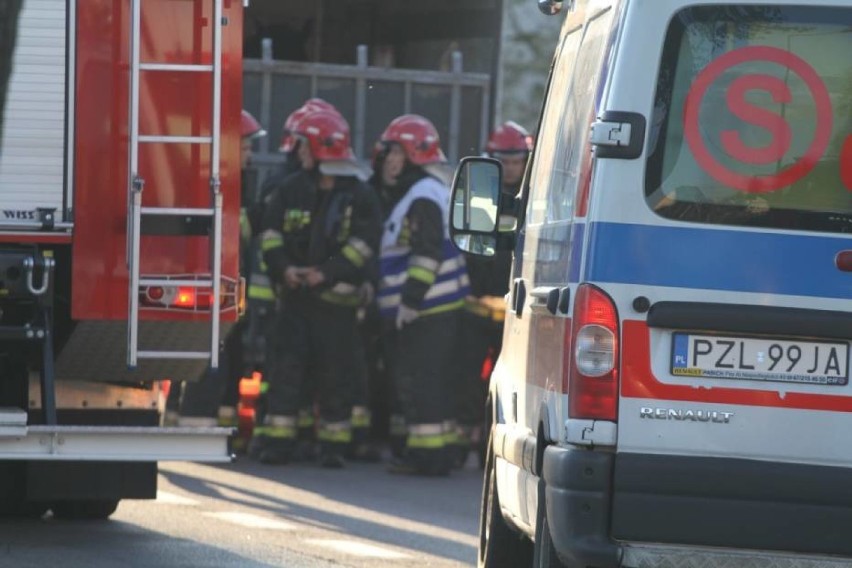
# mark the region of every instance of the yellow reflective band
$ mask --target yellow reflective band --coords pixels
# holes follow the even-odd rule
[[[342,247],[341,251],[342,255],[354,265],[359,268],[363,267],[365,260],[361,254],[353,247],[348,244]]]
[[[252,231],[251,226],[246,209],[241,207],[239,219],[241,236],[244,241],[251,241]]]
[[[219,417],[216,424],[220,427],[235,427],[239,425],[238,421],[236,417]]]
[[[269,287],[252,284],[250,284],[248,288],[248,298],[253,299],[266,300],[270,301],[274,301],[275,297],[274,291]]]
[[[432,286],[436,279],[436,273],[428,270],[424,268],[416,266],[410,266],[408,269],[408,276],[415,279]]]
[[[253,431],[254,435],[272,438],[284,439],[295,438],[296,436],[296,429],[291,427],[273,426],[260,425],[255,427]]]
[[[321,442],[342,443],[348,443],[352,441],[352,434],[351,430],[332,430],[321,428],[318,433],[318,438]]]
[[[442,313],[448,312],[463,308],[464,304],[464,300],[462,299],[455,302],[420,311],[420,316],[432,315]]]
[[[351,422],[353,428],[369,428],[371,421],[369,415],[357,415],[353,414]]]
[[[320,298],[325,301],[334,304],[349,307],[355,307],[359,306],[361,302],[360,297],[355,295],[351,296],[346,296],[335,293],[329,289],[320,294]]]
[[[297,428],[308,428],[313,426],[315,422],[314,417],[309,415],[304,416],[300,415],[297,420]]]
[[[270,236],[263,239],[261,243],[261,249],[263,252],[267,252],[270,250],[284,246],[283,238],[279,236],[273,237]]]
[[[260,386],[260,390],[261,394],[266,394],[269,390],[269,383],[265,381],[263,381]]]
[[[446,445],[460,445],[465,444],[465,441],[461,435],[457,432],[448,432],[444,434],[444,441]]]
[[[438,449],[443,448],[446,444],[443,434],[435,435],[422,435],[424,436],[409,434],[407,442],[407,446],[410,448],[425,449]]]

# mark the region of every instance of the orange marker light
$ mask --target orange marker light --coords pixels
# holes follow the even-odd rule
[[[178,288],[178,290],[174,300],[174,305],[178,307],[189,308],[195,307],[196,301],[196,292],[194,288]]]

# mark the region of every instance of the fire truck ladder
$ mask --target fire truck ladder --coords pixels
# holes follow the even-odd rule
[[[213,0],[212,34],[213,56],[211,64],[176,64],[149,62],[140,62],[141,24],[141,0],[131,0],[131,27],[129,129],[130,135],[129,162],[127,266],[129,274],[128,367],[135,368],[139,359],[209,359],[212,368],[218,368],[220,329],[220,314],[222,235],[222,198],[219,175],[220,163],[220,135],[222,52],[222,0]],[[148,351],[139,349],[139,304],[140,286],[176,286],[212,289],[211,313],[211,338],[209,351]],[[139,108],[140,74],[144,72],[212,73],[213,81],[211,131],[210,136],[141,135],[139,131]],[[142,195],[145,181],[138,170],[139,144],[205,144],[210,146],[210,190],[211,206],[207,208],[165,207],[142,207]],[[146,278],[140,274],[141,225],[144,216],[212,218],[210,233],[211,276],[197,279],[174,279],[162,276]]]

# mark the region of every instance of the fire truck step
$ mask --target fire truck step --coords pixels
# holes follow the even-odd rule
[[[229,428],[202,428],[103,426],[25,426],[23,435],[12,439],[0,438],[0,459],[64,461],[155,462],[181,460],[227,463],[233,461],[233,456],[228,446],[228,439],[235,432]]]
[[[213,65],[185,64],[174,64],[152,63],[140,63],[140,69],[144,71],[191,72],[209,72],[213,71]]]
[[[0,438],[7,437],[17,437],[26,434],[27,428],[27,413],[23,409],[10,407],[0,407]]]

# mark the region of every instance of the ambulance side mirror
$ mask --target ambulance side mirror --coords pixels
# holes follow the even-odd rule
[[[449,223],[452,240],[461,251],[482,256],[494,256],[497,250],[502,179],[502,167],[500,162],[491,158],[477,157],[468,157],[462,159],[456,171],[453,183]]]

